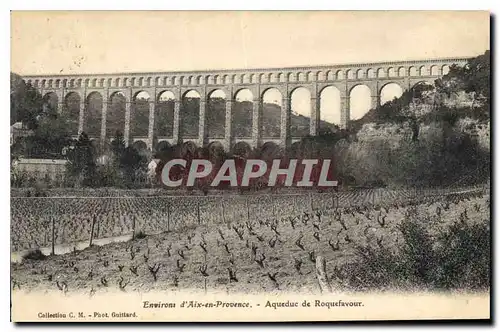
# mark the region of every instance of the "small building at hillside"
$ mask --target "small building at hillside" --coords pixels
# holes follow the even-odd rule
[[[33,134],[33,131],[25,128],[21,122],[15,122],[10,128],[10,144],[11,146],[16,142],[17,138],[21,137],[25,137],[29,136]]]
[[[22,158],[13,162],[13,172],[17,175],[24,174],[32,178],[40,179],[49,178],[53,180],[63,179],[65,175],[66,167],[67,160],[63,159],[26,159]]]

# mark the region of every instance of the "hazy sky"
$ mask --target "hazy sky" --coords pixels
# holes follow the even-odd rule
[[[12,17],[12,71],[23,74],[78,73],[161,71],[224,68],[268,67],[411,59],[476,55],[489,48],[489,12],[386,12],[382,11],[366,12],[272,12],[174,12],[159,11],[129,12],[76,12],[13,12]]]
[[[129,72],[272,67],[414,59],[479,55],[489,48],[489,12],[418,12],[374,11],[354,12],[310,11],[306,12],[288,11],[223,12],[177,11],[109,12],[104,11],[84,12],[12,12],[11,70],[21,75],[58,73],[65,74]],[[338,96],[331,94],[321,103],[334,105],[326,112],[321,112],[321,118],[339,123]],[[351,103],[351,117],[356,118],[362,116],[369,106],[369,95],[362,100],[361,92]],[[306,91],[302,98],[292,98],[292,110],[306,115],[310,108]],[[272,100],[280,96],[270,96]]]

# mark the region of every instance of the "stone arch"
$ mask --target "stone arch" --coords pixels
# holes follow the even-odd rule
[[[427,91],[432,91],[436,88],[432,82],[426,80],[422,80],[414,84],[411,88],[412,97],[415,98],[421,98],[424,96],[424,92]]]
[[[409,69],[409,74],[411,77],[415,77],[418,76],[418,71],[416,67],[415,66],[411,66]]]
[[[207,137],[212,138],[225,138],[226,108],[226,93],[221,89],[215,89],[210,92],[207,96],[206,119],[206,133]]]
[[[151,98],[150,93],[144,90],[139,90],[141,91],[137,91],[133,96],[132,101],[138,101],[136,100],[141,99],[150,100]]]
[[[123,77],[122,83],[122,87],[128,87],[129,85],[130,80],[128,79],[130,78],[126,77],[124,79]]]
[[[405,77],[406,75],[406,68],[404,67],[399,67],[398,72],[398,76],[401,77]]]
[[[278,74],[274,73],[271,73],[270,76],[270,80],[269,78],[270,83],[275,83],[279,82],[279,78]]]
[[[377,71],[377,78],[383,78],[387,77],[386,72],[384,68],[379,68]]]
[[[53,88],[53,81],[54,80],[50,79],[48,81],[48,86],[49,88]]]
[[[344,80],[346,76],[342,70],[338,70],[335,75],[336,75],[336,79],[339,80]]]
[[[269,82],[268,78],[269,78],[268,74],[263,73],[261,74],[260,75],[260,83],[267,83]]]
[[[236,74],[234,74],[232,80],[234,84],[240,84],[241,82],[241,76]]]
[[[334,81],[336,78],[336,73],[332,72],[334,71],[329,70],[328,72],[327,70],[327,81]]]
[[[307,81],[312,82],[316,80],[317,74],[317,73],[311,71],[307,73],[306,78]]]
[[[251,78],[249,74],[243,74],[242,77],[242,83],[247,84],[251,83]]]
[[[439,71],[437,70],[439,70],[437,65],[432,65],[430,68],[430,74],[431,76],[435,76],[439,75]]]
[[[47,92],[43,97],[43,102],[44,108],[49,108],[51,112],[57,112],[58,108],[59,98],[55,92]]]
[[[325,81],[326,77],[325,72],[321,71],[320,70],[317,74],[317,80],[320,81]]]
[[[374,69],[373,68],[369,68],[366,73],[367,78],[376,78],[376,74]]]
[[[331,131],[334,125],[340,125],[341,121],[341,93],[339,89],[333,85],[329,85],[320,90],[319,95],[319,99],[320,105],[319,109],[320,115],[319,113],[320,122],[319,126],[320,131]]]
[[[281,129],[281,114],[283,105],[282,104],[283,94],[278,88],[272,87],[266,89],[261,93],[262,107],[262,117],[261,126],[260,130],[263,138],[279,138]]]
[[[60,79],[56,79],[55,82],[55,88],[61,88],[61,81]]]
[[[66,116],[67,121],[70,131],[72,135],[78,135],[79,119],[81,101],[81,97],[78,93],[73,91],[66,94],[64,101],[63,108],[63,112]]]
[[[297,78],[296,73],[291,72],[289,73],[288,74],[288,82],[296,82],[297,80]]]
[[[252,91],[246,88],[238,89],[234,94],[234,102],[232,106],[231,119],[232,124],[231,129],[231,135],[236,138],[248,138],[252,137],[253,115],[254,100],[255,96],[253,95]]]
[[[156,102],[155,111],[154,132],[157,137],[165,137],[169,138],[173,137],[174,112],[175,106],[175,95],[172,91],[168,90],[163,90],[158,94]]]
[[[381,105],[393,100],[394,98],[398,98],[401,97],[404,91],[402,86],[399,84],[395,82],[387,82],[381,86],[379,90],[380,102]]]
[[[279,82],[283,83],[286,82],[286,75],[283,73],[279,73]]]
[[[182,95],[181,104],[180,134],[184,137],[191,138],[197,138],[199,134],[200,108],[200,104],[202,96],[200,92],[195,89],[189,89]]]
[[[127,101],[126,97],[124,93],[120,91],[114,91],[109,97],[106,119],[106,137],[114,137],[117,131],[124,135],[126,105]]]
[[[307,80],[306,76],[303,72],[299,72],[297,78],[298,81],[301,82],[306,82]]]
[[[304,137],[310,134],[310,129],[311,105],[311,91],[307,87],[301,86],[293,89],[290,94],[290,101],[291,107],[290,111],[292,115],[290,121],[290,135],[293,137]]]
[[[427,86],[432,87],[433,90],[435,87],[433,83],[433,82],[426,80],[421,80],[414,84],[413,85],[411,88],[412,90],[416,90],[419,86]]]
[[[350,116],[349,120],[354,120],[362,118],[371,108],[372,104],[371,101],[372,93],[370,88],[365,84],[356,84],[350,88],[348,93],[349,99],[349,112]]]
[[[426,66],[422,65],[421,67],[420,65],[419,71],[419,75],[422,76],[427,76],[428,74]]]
[[[387,75],[388,73],[387,77],[395,77],[397,76],[394,67],[389,67],[387,71]]]
[[[254,83],[258,83],[257,76],[256,74],[251,74],[250,77],[250,82],[256,84]]]
[[[89,94],[86,98],[86,108],[84,114],[83,129],[89,136],[94,137],[100,137],[101,132],[102,118],[103,97],[101,93],[94,91]]]
[[[357,79],[361,79],[365,78],[365,73],[363,69],[358,69],[356,72],[356,77]]]
[[[228,74],[224,75],[224,84],[231,84],[231,79],[230,75],[226,75]]]
[[[444,64],[441,68],[442,75],[444,75],[448,74],[450,70],[450,66],[446,64]]]

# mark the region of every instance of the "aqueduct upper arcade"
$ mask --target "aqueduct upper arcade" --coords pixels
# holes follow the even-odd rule
[[[288,146],[294,138],[290,132],[291,96],[299,88],[308,90],[310,98],[310,110],[308,134],[317,135],[320,121],[320,103],[322,91],[329,87],[338,89],[340,97],[340,127],[346,127],[350,118],[349,96],[352,90],[360,84],[369,88],[371,96],[371,109],[380,104],[381,90],[390,83],[396,83],[404,90],[422,82],[432,83],[437,78],[447,73],[452,64],[464,65],[468,58],[447,58],[445,59],[428,59],[416,61],[407,61],[266,69],[217,70],[201,71],[80,75],[51,75],[25,76],[24,81],[34,86],[45,96],[51,96],[61,112],[73,102],[74,123],[79,133],[85,130],[84,123],[90,117],[100,119],[91,137],[104,142],[113,136],[107,128],[111,125],[121,127],[127,144],[141,140],[152,150],[154,141],[167,141],[171,144],[177,143],[180,139],[192,140],[200,146],[213,141],[220,141],[226,150],[242,140],[254,147],[271,140],[282,146]],[[281,120],[278,134],[273,138],[263,137],[262,120],[265,115],[262,111],[263,96],[270,89],[276,89],[281,97]],[[251,105],[249,110],[248,131],[244,137],[234,137],[232,127],[232,113],[239,94],[246,90]],[[183,117],[183,98],[193,95],[199,97],[199,107],[196,136],[184,137],[180,129]],[[225,115],[220,122],[223,127],[222,134],[215,138],[211,137],[207,129],[207,107],[213,94],[225,99]],[[133,112],[139,96],[147,96],[140,101],[148,103],[149,107],[146,116],[147,126],[142,133],[131,133],[131,126],[134,122]],[[118,95],[121,99],[123,111],[115,120],[111,120],[110,108]],[[173,104],[171,120],[160,120],[159,110],[166,101]],[[99,98],[97,110],[89,107],[89,98]],[[169,125],[171,129],[166,132],[160,127]]]

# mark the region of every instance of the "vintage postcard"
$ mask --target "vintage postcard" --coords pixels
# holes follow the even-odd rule
[[[11,164],[10,231],[11,321],[16,322],[253,322],[490,319],[491,250],[490,35],[490,12],[482,11],[15,11],[11,12],[10,134]]]

